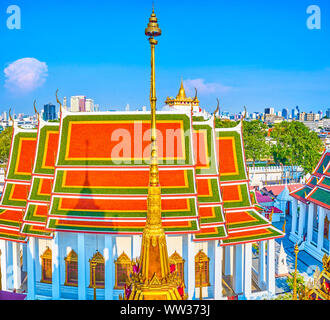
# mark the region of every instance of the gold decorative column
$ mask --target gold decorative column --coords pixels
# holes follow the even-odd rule
[[[147,216],[142,238],[141,252],[137,272],[133,272],[131,277],[128,281],[126,286],[124,299],[131,300],[182,300],[182,297],[177,289],[182,289],[182,283],[178,276],[176,271],[170,273],[170,268],[165,233],[162,226],[161,211],[161,189],[159,181],[159,176],[157,155],[156,134],[156,105],[155,68],[155,47],[158,42],[154,37],[161,36],[161,30],[158,25],[156,16],[153,9],[145,34],[149,37],[149,41],[151,48],[151,83],[150,94],[151,116],[151,157],[147,205]]]
[[[93,299],[96,300],[96,269],[97,263],[96,261],[92,261],[91,263],[92,271],[93,287]]]
[[[294,275],[293,292],[293,300],[297,300],[297,260],[299,251],[298,244],[296,244],[294,248],[295,258],[295,268]]]

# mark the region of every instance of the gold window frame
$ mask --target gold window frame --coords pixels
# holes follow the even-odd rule
[[[92,288],[93,288],[93,279],[92,262],[99,264],[103,264],[104,270],[105,268],[105,261],[103,256],[98,250],[90,260],[89,259],[90,267],[90,283],[89,287]],[[104,283],[103,285],[99,285],[95,284],[95,287],[98,288],[104,288]],[[105,284],[105,280],[104,278],[104,282]],[[105,274],[104,277],[105,279]]]
[[[76,252],[72,249],[68,255],[64,258],[65,262],[65,281],[64,285],[67,286],[72,286],[77,287],[78,285],[78,283],[73,283],[69,281],[68,267],[69,263],[73,262],[77,263],[77,273],[78,271],[78,256]]]
[[[127,266],[130,274],[131,272],[132,274],[132,262],[131,260],[125,252],[123,252],[118,258],[115,262],[115,284],[114,289],[124,289],[124,285],[120,285],[118,282],[118,267],[121,266]]]
[[[210,286],[209,277],[209,264],[210,258],[202,251],[204,250],[201,250],[196,254],[195,259],[195,287],[197,288],[204,287],[208,287]],[[202,275],[202,277],[203,281],[201,285],[199,282],[200,282],[200,268],[199,264],[202,263],[203,263],[203,265],[202,269],[204,273],[204,280]]]
[[[51,284],[52,282],[52,280],[46,279],[45,276],[45,262],[46,260],[50,260],[50,271],[52,275],[52,250],[47,246],[46,250],[44,252],[40,257],[42,261],[41,262],[41,281],[39,282]],[[51,276],[50,278],[52,278]]]
[[[169,257],[169,261],[170,265],[173,264],[176,266],[176,271],[183,284],[184,284],[184,265],[185,261],[176,251]],[[181,272],[177,272],[180,270],[181,270]],[[180,267],[180,268],[178,267],[179,265]]]

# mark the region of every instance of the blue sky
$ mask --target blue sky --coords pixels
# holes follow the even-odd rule
[[[306,111],[330,108],[330,0],[248,0],[217,0],[191,1],[155,0],[155,10],[163,33],[156,50],[156,67],[158,107],[162,107],[167,96],[176,96],[182,77],[189,93],[193,96],[192,85],[198,83],[201,106],[212,112],[218,96],[223,110],[239,112],[246,104],[248,111],[262,111],[266,106],[280,110],[284,107],[292,108],[298,105]],[[144,31],[151,12],[152,1],[72,0],[2,0],[0,4],[0,112],[14,107],[15,112],[33,113],[33,100],[37,99],[39,107],[48,102],[55,102],[55,91],[59,87],[61,97],[75,95],[85,95],[92,98],[105,109],[123,109],[128,102],[133,109],[145,105],[149,106],[150,50]],[[8,87],[8,80],[4,71],[11,63],[24,58],[33,58],[43,63],[47,71],[43,79],[34,90],[22,90]],[[22,30],[10,30],[6,28],[7,7],[14,4],[21,8]],[[306,25],[308,15],[305,11],[309,5],[318,5],[321,9],[321,30],[309,30]]]

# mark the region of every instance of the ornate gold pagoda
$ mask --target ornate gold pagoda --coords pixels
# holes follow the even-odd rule
[[[306,285],[300,284],[296,290],[298,294],[298,300],[330,300],[330,257],[325,254],[322,260],[323,264],[323,270],[321,271],[317,268],[313,276],[313,280],[309,280]]]
[[[188,97],[187,98],[186,93],[183,85],[183,81],[181,79],[181,83],[179,91],[177,96],[176,97],[176,98],[171,97],[167,97],[165,103],[170,106],[199,106],[199,101],[197,97],[197,94],[194,98]]]
[[[142,242],[140,258],[133,267],[133,271],[131,277],[126,284],[124,299],[127,300],[181,300],[185,297],[183,293],[183,284],[176,271],[171,272],[170,267],[165,234],[162,224],[161,215],[161,189],[159,181],[159,177],[156,140],[156,103],[155,72],[155,47],[159,41],[154,38],[161,35],[161,30],[158,25],[156,16],[153,9],[148,26],[145,30],[145,34],[149,37],[149,42],[151,46],[151,84],[150,93],[151,115],[151,157],[149,183],[147,205],[147,219],[142,238]]]

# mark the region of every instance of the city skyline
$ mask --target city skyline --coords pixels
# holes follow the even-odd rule
[[[212,113],[216,105],[216,98],[219,97],[221,110],[239,114],[245,104],[249,112],[263,112],[265,108],[272,107],[279,111],[284,108],[293,109],[298,105],[302,111],[325,112],[330,106],[330,89],[328,85],[330,78],[329,56],[330,52],[328,20],[329,4],[325,1],[314,1],[321,8],[321,30],[309,30],[305,24],[309,16],[305,11],[311,3],[306,0],[261,4],[257,1],[250,1],[249,5],[239,0],[233,4],[211,1],[201,3],[191,2],[157,1],[155,5],[166,34],[157,51],[157,84],[158,108],[161,109],[167,96],[176,96],[182,78],[188,95],[194,96],[193,88],[197,87],[201,107]],[[145,105],[149,107],[149,92],[147,86],[149,75],[147,59],[149,53],[143,40],[144,16],[151,11],[151,2],[139,3],[127,1],[125,7],[113,2],[98,1],[92,4],[60,1],[57,5],[34,0],[27,4],[20,0],[15,3],[21,10],[21,30],[9,30],[4,27],[0,28],[0,35],[7,50],[2,52],[0,82],[0,112],[6,111],[11,107],[17,113],[33,114],[33,102],[36,98],[39,109],[48,102],[55,103],[55,92],[58,87],[60,98],[78,95],[89,96],[103,107],[124,111],[127,104],[134,110]],[[16,68],[20,70],[27,66],[39,77],[28,87],[13,85]],[[5,21],[7,7],[13,3],[6,0],[1,6],[0,21]]]

